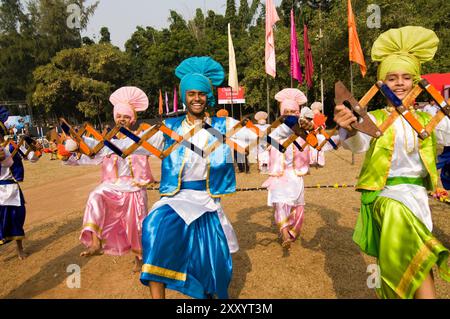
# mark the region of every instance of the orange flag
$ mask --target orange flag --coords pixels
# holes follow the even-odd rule
[[[349,43],[349,60],[354,62],[360,65],[360,69],[363,77],[366,75],[367,70],[364,57],[358,36],[356,28],[356,24],[351,4],[351,0],[348,0],[348,21]]]
[[[158,112],[160,116],[161,115],[163,114],[163,99],[161,90],[160,88],[159,101],[159,108]]]

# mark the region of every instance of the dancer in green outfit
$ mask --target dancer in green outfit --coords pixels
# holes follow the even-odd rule
[[[353,238],[363,252],[377,258],[380,271],[380,286],[376,291],[380,298],[436,298],[432,269],[436,263],[440,275],[445,281],[450,281],[450,272],[448,266],[449,251],[432,234],[432,226],[431,213],[428,202],[427,190],[432,190],[437,186],[438,178],[436,167],[436,142],[445,146],[450,145],[450,120],[444,117],[429,138],[421,140],[408,122],[399,115],[379,139],[373,139],[367,135],[354,131],[350,125],[357,120],[353,113],[343,105],[336,105],[334,119],[341,128],[341,137],[345,137],[343,147],[356,153],[367,152],[357,184],[357,190],[362,193],[361,208]],[[384,81],[399,99],[404,99],[420,78],[421,63],[431,60],[436,52],[439,40],[433,31],[420,27],[407,26],[402,28],[389,30],[378,37],[372,48],[372,60],[379,62],[377,78]],[[387,107],[369,113],[371,118],[378,126],[386,120],[394,110]],[[410,109],[419,122],[424,126],[431,120],[431,115]]]

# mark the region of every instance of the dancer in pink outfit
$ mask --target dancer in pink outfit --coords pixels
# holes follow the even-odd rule
[[[139,271],[142,263],[142,246],[141,241],[142,223],[148,212],[146,186],[154,181],[148,161],[148,156],[133,154],[124,159],[111,152],[108,148],[104,147],[93,159],[83,155],[77,160],[75,156],[70,157],[67,163],[71,165],[102,164],[102,183],[92,191],[87,201],[80,240],[88,249],[80,254],[83,256],[90,256],[104,253],[112,255],[122,255],[131,250],[136,256],[136,264],[135,271]],[[114,116],[115,122],[130,129],[137,119],[136,111],[145,111],[148,106],[148,99],[143,91],[135,87],[122,87],[111,95],[110,100],[114,107]],[[129,146],[130,140],[120,137],[112,142],[120,148]],[[85,137],[85,142],[93,145],[97,142]]]
[[[275,208],[275,221],[279,227],[282,238],[282,246],[289,249],[291,244],[298,237],[304,218],[304,185],[302,176],[308,173],[310,158],[309,146],[304,151],[300,152],[292,143],[284,153],[279,152],[277,148],[271,146],[269,150],[269,178],[264,182],[263,187],[268,187],[268,205]],[[306,97],[299,89],[285,89],[275,94],[275,99],[280,102],[280,110],[282,115],[289,115],[300,116],[300,106],[308,102]],[[287,136],[285,132],[281,132],[287,128],[282,125],[269,135],[277,139],[282,136]],[[297,138],[298,145],[304,145],[305,141],[301,138]]]

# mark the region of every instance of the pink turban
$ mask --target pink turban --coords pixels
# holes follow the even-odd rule
[[[282,116],[286,110],[290,110],[299,111],[300,107],[299,106],[306,103],[307,99],[304,93],[297,89],[290,88],[286,88],[279,92],[275,95],[275,99],[280,102],[280,111]]]
[[[321,112],[323,111],[323,106],[321,102],[315,102],[313,103],[312,103],[310,107],[311,109],[314,113]]]
[[[268,114],[267,113],[263,111],[258,111],[254,116],[254,117],[258,124],[266,124],[268,116]]]
[[[130,86],[118,88],[114,93],[112,93],[109,100],[114,106],[113,112],[115,120],[117,114],[122,114],[131,116],[131,124],[135,123],[137,119],[137,115],[136,112],[145,111],[148,107],[149,102],[148,98],[144,92],[140,89],[136,87]]]

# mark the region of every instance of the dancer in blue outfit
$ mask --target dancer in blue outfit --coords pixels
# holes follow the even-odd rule
[[[235,192],[236,184],[231,149],[223,143],[218,149],[205,159],[184,146],[178,148],[162,161],[162,169],[160,189],[161,199],[155,203],[143,224],[143,265],[140,279],[143,284],[149,285],[152,298],[165,298],[165,288],[173,289],[195,298],[205,298],[215,296],[222,298],[228,298],[227,290],[232,276],[232,263],[231,254],[239,249],[234,231],[220,204],[220,197]],[[165,125],[182,136],[193,128],[195,121],[204,121],[225,135],[231,118],[205,117],[206,106],[214,106],[213,86],[221,84],[224,78],[224,71],[219,63],[208,57],[194,57],[185,60],[177,67],[176,74],[181,80],[180,89],[183,102],[187,108],[187,116],[165,119]],[[189,140],[202,149],[215,139],[205,130],[201,130]],[[153,145],[166,149],[176,142],[168,136],[160,133],[150,140]]]
[[[220,204],[220,197],[236,192],[236,183],[232,152],[227,144],[223,143],[205,159],[187,147],[183,146],[177,148],[163,159],[160,188],[161,199],[155,203],[143,224],[143,265],[140,279],[143,284],[149,285],[152,298],[165,298],[165,288],[173,289],[195,298],[207,298],[211,297],[228,298],[228,289],[232,275],[232,263],[231,254],[238,250],[236,235]],[[187,115],[175,118],[166,119],[164,124],[179,135],[183,136],[192,129],[197,121],[205,123],[207,129],[200,130],[188,140],[193,144],[203,150],[217,139],[213,135],[218,136],[217,131],[224,136],[238,121],[228,117],[205,117],[206,106],[215,106],[213,87],[221,84],[224,78],[224,72],[222,66],[210,57],[194,57],[185,60],[177,67],[175,73],[181,79],[180,90],[182,100],[187,108]],[[168,149],[175,141],[170,137],[159,132],[148,141],[159,149]],[[233,138],[245,143],[250,133],[245,127]],[[306,130],[311,125],[307,122],[302,122]],[[293,134],[288,127],[286,134]],[[208,128],[208,124],[215,132]]]
[[[26,213],[24,197],[18,183],[24,180],[24,167],[22,162],[22,158],[19,151],[14,156],[10,156],[14,149],[13,145],[9,144],[7,148],[2,148],[0,152],[0,159],[1,163],[0,174],[0,245],[7,243],[14,240],[16,241],[18,255],[20,259],[24,259],[27,255],[23,248],[22,241],[25,236],[23,227]],[[9,114],[7,109],[0,105],[0,143],[4,145],[6,136],[8,131],[4,124],[8,118]],[[31,162],[36,162],[39,158],[39,154],[32,151],[27,154],[27,159]],[[20,149],[22,154],[26,154],[26,150],[23,146]]]

